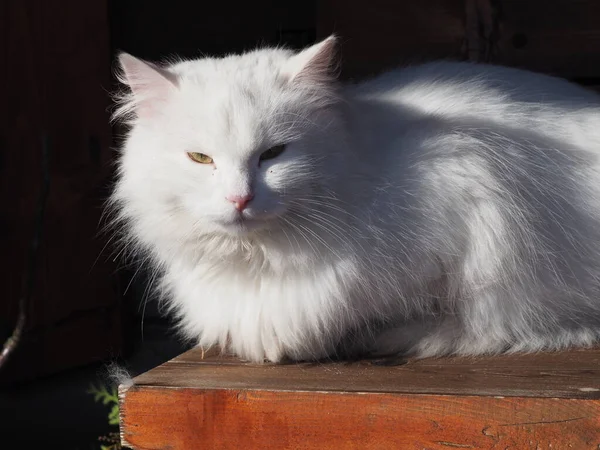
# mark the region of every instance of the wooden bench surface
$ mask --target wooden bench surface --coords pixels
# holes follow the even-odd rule
[[[120,389],[121,407],[121,434],[123,444],[134,449],[349,449],[512,449],[600,449],[600,349],[480,358],[452,358],[400,361],[400,365],[388,366],[366,361],[347,363],[306,363],[282,365],[245,363],[232,358],[206,355],[194,349],[136,378],[132,387]]]

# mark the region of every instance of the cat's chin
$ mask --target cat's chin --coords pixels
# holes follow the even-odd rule
[[[245,218],[237,218],[239,219],[228,221],[222,221],[217,224],[219,229],[225,234],[233,236],[244,236],[256,231],[263,229],[268,228],[269,222],[268,220]]]

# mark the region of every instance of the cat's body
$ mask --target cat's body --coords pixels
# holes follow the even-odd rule
[[[113,198],[132,240],[162,272],[162,292],[181,321],[182,331],[205,348],[217,344],[249,360],[313,359],[338,354],[409,352],[421,356],[529,351],[592,344],[600,335],[600,98],[594,94],[562,80],[512,69],[456,63],[434,63],[391,72],[361,84],[339,87],[329,70],[334,45],[331,39],[297,55],[281,50],[264,50],[229,59],[185,62],[160,73],[127,55],[122,61],[126,81],[133,90],[120,111],[136,114],[121,160],[121,176]],[[288,144],[284,152],[259,164],[258,156],[270,146]],[[197,151],[210,156],[213,164],[194,164],[184,153]],[[249,203],[239,210],[224,198],[244,196]]]

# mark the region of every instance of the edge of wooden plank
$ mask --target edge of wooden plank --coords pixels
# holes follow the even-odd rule
[[[278,392],[296,391],[317,392],[338,392],[476,396],[532,397],[600,399],[600,349],[528,355],[499,356],[474,360],[466,358],[453,358],[412,361],[398,367],[376,366],[367,361],[347,363],[303,363],[286,365],[245,363],[231,358],[210,357],[199,359],[198,350],[191,350],[135,378],[135,385],[162,388],[185,388],[205,390],[226,390],[245,389]]]
[[[136,449],[181,449],[196,448],[202,443],[205,448],[238,448],[285,449],[289,448],[354,449],[364,450],[386,448],[446,450],[450,448],[516,448],[524,450],[546,448],[596,448],[600,440],[600,400],[572,399],[395,394],[370,394],[334,392],[277,392],[237,389],[231,390],[208,390],[134,386],[121,393],[121,438],[123,445]]]
[[[124,415],[126,395],[128,390],[134,386],[133,384],[120,384],[118,387],[119,418],[119,433],[121,446],[125,448],[133,448],[131,443],[127,442],[125,435],[126,435],[124,429],[125,419]]]

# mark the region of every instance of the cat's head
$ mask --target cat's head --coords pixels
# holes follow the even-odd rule
[[[162,232],[182,241],[208,235],[242,236],[279,227],[294,214],[298,214],[314,192],[326,187],[336,146],[338,92],[335,74],[336,40],[331,37],[298,53],[280,49],[263,49],[240,55],[180,62],[160,67],[125,54],[120,55],[120,78],[128,90],[121,96],[115,117],[129,122],[131,129],[124,146],[115,198],[127,220],[134,223],[138,234],[147,232],[146,240],[152,240]]]

